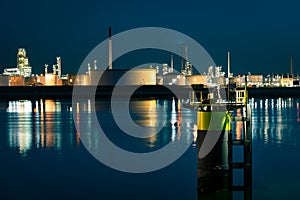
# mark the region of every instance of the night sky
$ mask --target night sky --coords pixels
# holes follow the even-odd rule
[[[289,59],[292,54],[294,63],[294,72],[300,71],[300,2],[295,0],[276,1],[266,0],[253,0],[249,1],[231,0],[223,1],[205,0],[172,0],[153,0],[149,1],[133,0],[120,1],[86,0],[65,1],[57,0],[29,1],[19,0],[1,0],[0,5],[0,36],[1,43],[0,50],[0,73],[6,67],[16,66],[16,55],[18,48],[22,47],[26,48],[34,73],[42,73],[44,64],[48,62],[50,66],[55,63],[55,56],[62,56],[63,73],[76,73],[85,56],[98,44],[107,38],[107,30],[110,25],[114,34],[133,28],[150,26],[170,28],[188,35],[200,43],[209,53],[217,65],[222,65],[226,72],[227,60],[227,51],[231,50],[232,70],[235,74],[242,74],[250,71],[252,74],[285,73],[289,72]]]

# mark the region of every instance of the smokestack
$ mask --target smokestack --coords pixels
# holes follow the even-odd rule
[[[54,65],[52,66],[53,74],[54,75],[56,75],[56,71],[57,73],[56,69],[56,65]]]
[[[45,76],[48,72],[48,64],[45,64]]]
[[[108,48],[109,52],[109,62],[108,60],[109,69],[112,69],[112,42],[111,35],[112,37],[111,27],[109,27],[109,35],[108,42],[108,46],[109,50]]]
[[[181,59],[181,74],[184,70],[184,60],[182,56]]]
[[[230,53],[228,50],[228,56],[227,54],[228,62],[227,64],[229,65],[227,65],[228,69],[228,77],[229,79],[230,73]],[[229,81],[230,80],[228,80],[228,81]]]
[[[290,60],[290,73],[293,78],[293,60],[291,55]]]
[[[170,72],[173,72],[174,67],[173,60],[173,54],[171,54],[171,62],[170,66],[171,64],[170,68],[171,66]]]
[[[91,75],[91,70],[90,63],[88,63],[88,75]]]
[[[97,70],[97,60],[94,60],[94,70]]]
[[[186,45],[184,50],[185,52],[185,59],[187,63],[188,60],[188,47]]]
[[[187,46],[182,46],[181,53],[182,53],[181,56],[182,54],[181,59],[181,72],[182,74],[186,74],[186,69],[187,55]]]
[[[56,60],[57,58],[57,70],[58,76],[60,79],[61,75],[61,57],[57,57]]]

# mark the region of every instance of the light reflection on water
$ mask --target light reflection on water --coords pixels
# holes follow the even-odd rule
[[[80,117],[80,115],[76,115],[75,123],[84,122],[92,130],[93,126],[90,113],[95,111],[90,100],[76,104],[75,110],[71,106],[71,102],[64,102],[52,100],[41,100],[37,101],[21,100],[19,101],[9,101],[5,110],[6,114],[7,122],[6,126],[8,146],[12,149],[18,149],[19,154],[25,157],[32,148],[39,149],[52,149],[60,151],[65,146],[77,144],[75,145],[80,146],[80,130],[75,131],[72,112],[81,112],[85,113],[83,121]],[[170,142],[178,142],[182,140],[188,143],[195,140],[196,131],[195,116],[187,109],[181,109],[180,101],[158,100],[145,100],[141,101],[130,101],[130,107],[131,117],[137,125],[148,127],[156,127],[161,124],[166,128],[161,135],[155,133],[151,137],[143,139],[144,146],[153,149],[159,148]],[[105,100],[96,103],[96,113],[107,118],[105,124],[112,126],[112,117],[107,114],[111,112],[109,108],[110,102]],[[100,141],[94,140],[91,133],[89,145],[97,145]],[[162,113],[157,109],[161,109],[162,104],[167,116],[162,116],[156,115]],[[68,138],[69,145],[63,139]],[[164,121],[162,117],[166,117],[168,121]],[[66,128],[67,133],[63,132],[64,128]],[[67,121],[68,127],[65,127]],[[167,133],[169,129],[171,132]]]
[[[292,131],[292,128],[294,128],[300,124],[299,115],[299,102],[290,98],[285,99],[280,98],[276,99],[251,99],[250,101],[252,112],[252,122],[253,138],[254,142],[261,142],[265,145],[273,145],[279,147],[282,145],[287,146],[287,145],[294,146],[296,145],[296,138],[291,135]]]
[[[62,105],[61,101],[48,100],[32,101],[24,100],[22,101],[9,101],[6,109],[6,113],[7,123],[6,125],[8,142],[9,147],[13,149],[18,149],[19,152],[23,157],[27,155],[27,152],[33,148],[42,149],[50,149],[61,150],[63,145],[62,142],[62,131],[62,127],[66,119],[62,119],[62,107],[68,114],[68,124],[72,123],[72,116],[68,105]],[[78,137],[76,143],[79,144],[79,139]],[[69,127],[73,129],[73,125]]]
[[[175,183],[174,189],[169,193],[171,198],[175,199],[178,195],[183,194],[180,199],[196,199],[196,176],[193,172],[197,163],[194,161],[195,147],[187,152],[183,159],[178,161],[174,166],[155,173],[138,176],[129,176],[108,169],[90,160],[83,155],[80,143],[79,134],[74,128],[74,124],[72,112],[84,111],[88,113],[93,112],[90,100],[72,109],[71,102],[49,100],[41,100],[37,101],[18,101],[0,102],[0,123],[2,129],[0,137],[0,154],[2,171],[0,175],[1,180],[11,181],[10,185],[21,180],[36,180],[26,186],[20,186],[19,190],[27,191],[27,196],[33,197],[28,193],[37,193],[45,187],[36,184],[45,181],[36,176],[30,175],[39,172],[52,181],[50,187],[56,184],[68,192],[63,196],[67,199],[75,191],[68,188],[76,188],[76,191],[91,191],[87,184],[91,179],[96,192],[99,188],[98,184],[104,189],[106,185],[110,192],[104,193],[123,198],[114,193],[116,188],[126,194],[131,193],[127,191],[133,185],[137,187],[144,184],[148,187],[153,187],[162,192],[164,187],[167,191]],[[295,99],[250,99],[252,112],[253,148],[253,199],[281,199],[285,197],[295,197],[300,177],[297,167],[300,163],[298,155],[297,137],[299,140],[300,107],[299,100]],[[157,113],[158,105],[162,105],[167,112],[167,121],[164,125],[164,131],[160,134],[144,139],[141,146],[135,146],[142,151],[149,151],[157,149],[170,142],[190,142],[194,140],[196,135],[193,118],[189,110],[182,108],[178,102],[163,100],[151,100],[140,102],[131,102],[132,117],[138,125],[154,127],[162,122]],[[40,162],[47,162],[43,159],[46,154],[43,150],[47,150],[64,158],[65,162],[59,164],[62,179],[60,184],[56,179],[58,171],[46,166],[39,168]],[[34,155],[38,161],[31,161],[30,166],[26,171],[29,175],[22,174],[21,179],[14,175],[16,171],[26,169],[26,162],[19,162],[17,166],[11,160],[18,159],[12,156],[6,159],[5,154],[15,149],[20,157],[29,158],[32,151],[41,150],[43,151]],[[108,129],[112,125],[109,104],[105,101],[97,102],[96,110],[98,114],[104,117]],[[156,187],[149,183],[140,184],[145,177],[151,181],[162,180],[162,184]],[[237,138],[242,136],[242,125],[237,122],[234,128]],[[13,187],[6,184],[1,192],[12,193],[18,185]],[[75,149],[80,149],[76,154],[75,158],[69,158],[68,151]],[[86,177],[77,172],[89,168],[91,172]],[[69,177],[74,177],[75,172],[80,178],[71,180],[75,183],[70,183]],[[47,164],[57,163],[57,158],[51,158]],[[92,123],[87,116],[86,122],[92,129]],[[14,167],[14,171],[7,171],[12,175],[6,175],[6,170]],[[22,194],[15,193],[16,197],[22,198]],[[91,138],[90,145],[97,145]],[[88,165],[81,164],[82,160],[86,161]],[[80,123],[79,116],[74,123]],[[82,188],[83,182],[89,188]],[[119,132],[115,128],[109,132]],[[32,187],[40,189],[32,192]],[[146,193],[143,185],[140,190]],[[81,199],[76,194],[73,198]],[[236,115],[241,115],[240,109]],[[122,141],[116,141],[122,146]],[[57,196],[54,189],[53,195]],[[32,167],[37,171],[31,171]],[[112,139],[116,139],[112,134]],[[126,187],[128,183],[132,184]],[[155,190],[152,196],[154,198]]]
[[[168,100],[147,100],[131,101],[129,105],[131,119],[138,125],[144,127],[150,127],[154,128],[146,131],[154,131],[148,133],[151,137],[142,138],[131,140],[132,139],[124,137],[125,133],[117,128],[110,110],[110,101],[105,101],[95,102],[85,101],[76,103],[76,109],[72,110],[77,113],[75,122],[77,127],[79,128],[78,132],[80,133],[80,123],[83,123],[85,132],[90,133],[87,140],[87,147],[99,148],[99,138],[97,134],[94,134],[95,123],[99,123],[104,132],[109,138],[122,147],[131,151],[152,151],[161,148],[170,142],[174,143],[182,141],[190,144],[194,141],[194,137],[196,130],[196,113],[188,109],[182,109],[180,102],[173,100],[172,101]],[[91,111],[95,111],[98,118],[98,122],[93,122],[91,119]],[[162,129],[158,131],[157,127],[162,127]],[[142,142],[143,146],[139,146]],[[131,147],[127,147],[129,143]]]
[[[252,121],[253,143],[253,199],[299,199],[299,184],[300,174],[297,166],[300,164],[299,156],[299,145],[297,145],[297,139],[299,141],[300,124],[299,119],[299,99],[283,98],[279,98],[277,99],[251,99],[250,101],[252,109]]]
[[[7,121],[7,125],[8,143],[11,148],[17,148],[23,156],[34,146],[36,148],[48,148],[61,149],[63,144],[62,139],[62,127],[66,119],[62,112],[66,112],[69,124],[70,132],[72,135],[73,129],[72,108],[70,103],[63,103],[59,101],[51,100],[25,101],[9,101],[6,109]],[[291,124],[299,125],[300,121],[300,105],[298,101],[290,98],[285,99],[279,98],[277,99],[250,99],[250,103],[252,111],[252,119],[253,141],[267,145],[271,144],[280,147],[281,144],[295,146],[297,140],[291,134]],[[182,111],[180,102],[170,101],[146,100],[148,101],[132,101],[130,104],[131,113],[135,123],[141,126],[155,127],[162,123],[161,116],[157,116],[158,110],[158,105],[162,105],[168,111],[168,123],[163,126],[169,126],[171,131],[170,138],[163,137],[165,140],[158,142],[164,145],[170,141],[180,141],[182,138],[182,131],[194,129],[195,123],[187,120],[189,110],[184,109]],[[91,102],[89,100],[79,106],[77,103],[76,113],[80,110],[88,113],[92,112]],[[154,149],[158,143],[156,141],[158,136],[155,133],[153,136],[145,139],[145,145]],[[240,139],[242,135],[242,122],[236,122],[233,126],[236,138]],[[108,113],[109,102],[99,102],[96,112],[101,112],[105,109]],[[183,136],[187,142],[194,140],[194,136],[190,134],[184,134]],[[75,133],[75,144],[80,145],[79,133]],[[88,126],[93,127],[88,114],[86,121]],[[241,110],[238,109],[236,115],[241,117]],[[79,116],[75,121],[79,124]]]
[[[197,148],[191,147],[186,154],[173,164],[156,172],[143,174],[127,174],[109,168],[94,159],[83,146],[79,138],[80,130],[75,129],[74,123],[81,123],[79,115],[73,122],[73,112],[82,111],[87,114],[84,119],[88,127],[92,128],[93,124],[88,116],[94,111],[91,102],[87,101],[72,108],[70,102],[50,100],[18,101],[0,102],[0,121],[3,131],[0,135],[0,186],[1,197],[9,197],[6,199],[43,199],[46,194],[49,199],[94,199],[95,195],[101,199],[128,199],[134,196],[140,199],[154,199],[158,195],[162,198],[197,199],[196,182]],[[99,118],[111,139],[118,145],[133,151],[153,151],[169,143],[183,142],[192,143],[195,134],[193,117],[190,110],[182,108],[175,101],[164,100],[135,101],[131,103],[131,117],[139,125],[154,127],[159,124],[164,124],[163,129],[160,133],[144,139],[139,142],[128,143],[123,139],[125,134],[120,133],[113,122],[109,102],[104,100],[96,102],[96,111]],[[157,115],[157,111],[161,106],[166,112],[167,122],[161,121],[162,116]],[[99,142],[90,136],[90,145],[98,146]],[[26,184],[14,184],[19,182],[26,182]],[[149,195],[149,187],[153,191]]]

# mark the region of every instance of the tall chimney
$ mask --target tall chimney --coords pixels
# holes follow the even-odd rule
[[[227,57],[228,61],[227,65],[228,69],[228,79],[229,79],[230,73],[230,52],[228,51]],[[228,81],[229,81],[229,80],[228,80]]]
[[[108,60],[109,69],[112,69],[112,42],[111,35],[112,37],[111,27],[109,27],[109,35],[108,42],[108,46],[109,50],[108,48],[109,52],[109,62]]]
[[[56,67],[56,65],[54,65],[52,66],[53,74],[54,75],[58,74],[55,72],[57,72]]]
[[[188,59],[188,47],[186,45],[184,50],[185,56],[185,60],[187,63]]]
[[[173,54],[171,54],[171,65],[170,63],[171,67],[170,65],[171,69],[170,72],[173,72],[174,67],[173,58]]]
[[[48,72],[48,64],[45,64],[45,76]]]
[[[290,60],[290,73],[293,78],[293,60],[291,55]]]
[[[94,60],[94,70],[97,70],[97,60]]]
[[[88,63],[88,75],[91,75],[91,70],[90,63]]]
[[[56,57],[57,61],[56,60],[57,65],[56,63],[57,69],[57,74],[60,79],[61,77],[61,57]]]

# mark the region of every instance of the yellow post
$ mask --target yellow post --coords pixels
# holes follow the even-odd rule
[[[230,129],[230,115],[228,111],[207,112],[205,112],[207,111],[198,111],[197,116],[198,120],[198,130],[205,131],[211,130],[215,131],[220,130],[224,130],[229,131]]]
[[[245,88],[244,93],[245,93],[244,96],[244,105],[247,106],[248,100],[248,92]]]

